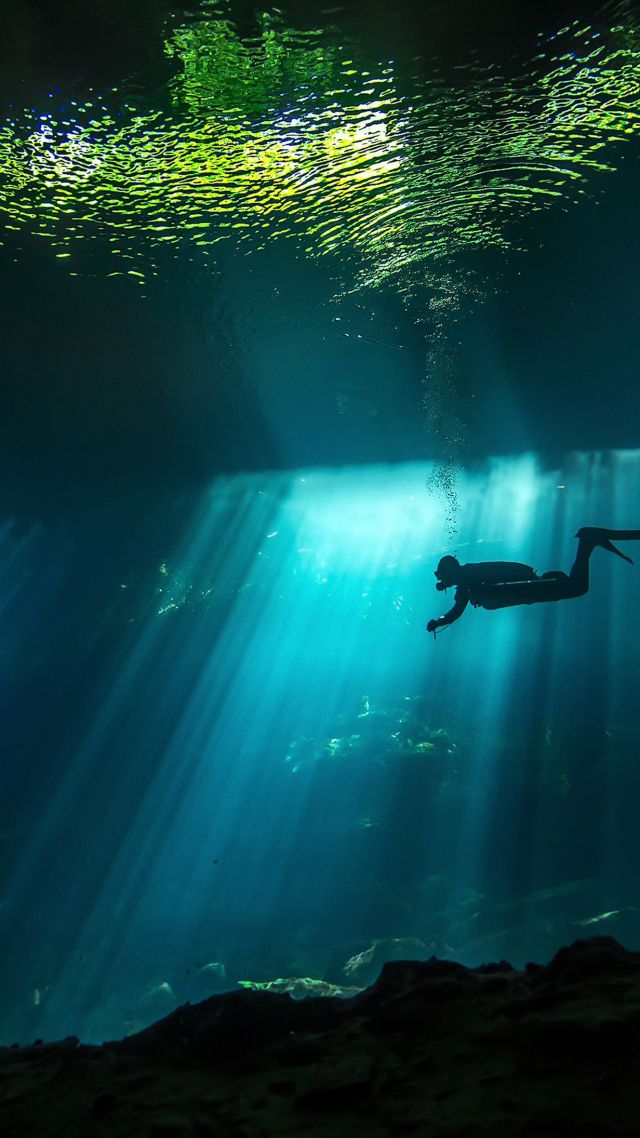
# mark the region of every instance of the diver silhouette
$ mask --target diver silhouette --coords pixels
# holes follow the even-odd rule
[[[486,562],[462,564],[453,556],[446,556],[441,559],[435,572],[437,580],[436,588],[441,591],[456,585],[454,605],[446,614],[427,623],[426,630],[435,634],[439,628],[451,624],[460,617],[469,603],[489,610],[569,599],[587,594],[589,586],[589,560],[594,549],[599,546],[633,564],[633,560],[613,545],[611,539],[624,540],[640,540],[640,530],[617,530],[583,526],[577,533],[578,549],[574,563],[568,575],[562,571],[550,571],[539,577],[532,567],[516,562]]]

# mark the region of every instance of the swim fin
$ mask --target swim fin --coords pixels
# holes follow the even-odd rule
[[[633,560],[618,549],[610,539],[614,537],[620,540],[631,540],[640,539],[640,530],[617,530],[594,527],[582,527],[575,536],[582,540],[590,543],[593,547],[598,546],[613,553],[632,564]]]

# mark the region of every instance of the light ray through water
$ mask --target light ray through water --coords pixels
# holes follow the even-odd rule
[[[47,741],[68,751],[43,810],[36,792],[28,839],[19,849],[0,920],[11,920],[15,938],[10,961],[14,999],[6,1028],[14,1038],[79,1032],[85,1040],[129,1030],[159,1013],[144,993],[160,986],[168,1002],[202,997],[194,977],[203,961],[225,966],[225,985],[303,970],[340,980],[334,955],[383,935],[434,937],[466,962],[484,959],[487,945],[453,902],[464,893],[482,906],[557,885],[574,864],[560,832],[543,846],[553,822],[584,789],[561,741],[579,726],[593,742],[599,732],[628,730],[638,657],[635,633],[640,602],[638,571],[596,550],[589,595],[573,602],[492,612],[471,609],[434,644],[423,625],[448,604],[434,589],[433,569],[442,552],[455,551],[463,561],[503,559],[568,570],[575,552],[574,529],[586,523],[633,527],[640,518],[640,451],[600,456],[571,456],[562,471],[543,471],[532,456],[498,460],[460,477],[461,518],[458,545],[452,550],[440,503],[425,493],[428,465],[249,475],[217,480],[203,498],[184,539],[161,565],[162,589],[133,601],[116,652],[93,667],[88,690],[96,713],[80,738]],[[611,909],[619,891],[623,837],[614,838],[624,804],[611,793],[604,800],[584,861]],[[540,951],[541,929],[529,925],[518,941],[524,956]],[[11,580],[15,544],[4,538],[6,576]],[[439,881],[440,916],[426,899]]]

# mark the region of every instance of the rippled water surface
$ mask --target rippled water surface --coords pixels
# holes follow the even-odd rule
[[[449,307],[466,281],[446,272],[452,258],[463,250],[516,248],[524,242],[519,222],[544,209],[567,209],[582,196],[596,191],[639,126],[640,24],[636,7],[621,0],[592,20],[576,18],[530,35],[514,54],[493,59],[465,44],[453,56],[431,54],[427,25],[397,60],[368,42],[366,20],[360,29],[338,22],[345,9],[321,10],[301,27],[288,9],[265,10],[239,25],[232,5],[202,3],[189,16],[167,15],[161,32],[165,71],[157,88],[150,89],[143,71],[110,88],[68,82],[40,95],[33,104],[5,106],[0,131],[0,214],[9,230],[39,235],[75,273],[98,271],[127,275],[142,285],[163,269],[162,249],[188,247],[197,258],[215,257],[217,243],[233,237],[254,251],[278,237],[290,237],[307,256],[355,257],[355,272],[342,275],[342,289],[390,282],[405,295],[431,284],[430,310]]]

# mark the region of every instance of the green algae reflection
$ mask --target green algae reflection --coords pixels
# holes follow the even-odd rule
[[[640,37],[636,16],[622,4],[604,31],[575,23],[540,41],[515,75],[473,61],[457,69],[455,82],[434,60],[401,69],[390,60],[368,61],[363,45],[343,40],[331,27],[300,31],[287,26],[277,14],[263,15],[254,38],[242,38],[233,23],[214,8],[168,31],[164,50],[174,76],[156,99],[113,91],[92,91],[80,100],[52,93],[45,106],[21,109],[0,123],[0,218],[13,243],[22,231],[46,240],[71,272],[104,271],[142,283],[162,270],[162,248],[189,249],[204,259],[229,237],[256,250],[275,238],[295,238],[307,255],[345,257],[355,266],[355,287],[389,282],[409,296],[434,268],[466,249],[509,248],[518,243],[518,221],[552,204],[567,206],[590,189],[592,173],[611,169],[621,142],[639,131]]]

